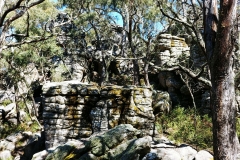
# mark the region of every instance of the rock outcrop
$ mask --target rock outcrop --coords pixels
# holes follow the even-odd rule
[[[44,160],[42,159],[51,160],[64,160],[68,159],[83,160],[83,159],[90,160],[96,160],[94,159],[103,160],[117,160],[119,159],[124,160],[128,160],[132,159],[137,160],[192,160],[201,158],[201,160],[212,160],[213,156],[209,152],[202,150],[198,152],[193,148],[185,144],[178,146],[174,144],[170,141],[164,137],[153,139],[149,136],[144,136],[141,130],[138,130],[129,124],[121,124],[107,131],[104,131],[98,134],[93,134],[90,138],[78,140],[73,140],[66,143],[60,146],[53,150],[45,150],[41,152],[37,153],[33,156],[32,160]]]
[[[161,34],[157,37],[156,41],[157,41],[155,48],[157,52],[157,54],[156,65],[168,67],[166,66],[174,66],[180,63],[182,63],[182,61],[187,61],[190,55],[190,49],[185,41],[185,40],[186,39],[175,36],[170,35],[172,34]]]
[[[100,159],[120,159],[124,160],[131,159],[137,159],[141,158],[150,151],[151,138],[147,136],[146,137],[138,138],[140,132],[136,129],[131,126],[133,125],[126,124],[122,124],[100,135],[92,137],[84,143],[69,143],[65,145],[59,147],[55,149],[52,153],[47,156],[46,160],[59,159],[59,160],[72,158],[73,159],[80,159],[78,160],[85,159],[91,160]]]
[[[69,140],[89,137],[94,134],[110,129],[121,124],[131,124],[136,128],[142,130],[145,135],[154,135],[154,122],[155,118],[153,114],[152,101],[152,90],[147,87],[142,87],[128,86],[124,87],[112,85],[113,86],[106,86],[101,88],[95,85],[81,83],[77,81],[66,81],[64,82],[59,82],[49,83],[43,86],[43,91],[44,99],[43,97],[44,112],[43,110],[44,127],[46,139],[46,148],[57,146],[65,143]]]

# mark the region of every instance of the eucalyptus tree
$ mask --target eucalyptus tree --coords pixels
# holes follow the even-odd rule
[[[210,88],[211,92],[211,102],[213,126],[213,141],[214,159],[218,160],[219,159],[236,159],[237,152],[239,144],[236,134],[236,117],[235,96],[233,59],[234,51],[234,46],[236,42],[235,31],[236,12],[237,6],[237,0],[206,0],[202,1],[198,0],[182,1],[188,10],[189,8],[187,17],[182,13],[186,13],[181,6],[177,13],[175,8],[170,7],[174,4],[180,3],[178,2],[180,1],[170,0],[166,2],[167,9],[162,8],[164,5],[160,0],[159,5],[161,13],[173,20],[180,23],[188,29],[198,44],[201,52],[206,58],[207,64],[209,65],[211,82]],[[199,28],[199,24],[203,24],[202,28]],[[202,10],[205,12],[200,12]]]
[[[107,48],[109,48],[109,40],[112,34],[110,23],[106,17],[107,15],[103,6],[101,2],[95,1],[82,1],[77,0],[73,1],[59,1],[60,7],[66,7],[65,12],[70,16],[72,20],[72,24],[76,27],[68,33],[70,40],[64,44],[68,47],[66,48],[71,48],[80,52],[79,56],[83,56],[86,60],[84,66],[87,70],[87,76],[90,77],[93,72],[92,64],[96,64],[94,68],[96,68],[98,73],[97,80],[101,85],[108,80],[108,67],[110,64],[110,60],[112,56],[107,52]],[[79,39],[77,43],[71,43],[75,39]]]
[[[161,15],[157,10],[155,3],[155,1],[147,0],[149,1],[143,0],[145,1],[134,0],[136,1],[128,1],[121,3],[116,7],[120,8],[117,11],[114,7],[113,9],[120,14],[123,20],[123,25],[125,36],[123,36],[124,41],[122,42],[127,42],[127,45],[123,45],[129,48],[131,52],[127,55],[133,57],[134,71],[134,84],[139,85],[139,60],[144,60],[144,76],[145,84],[149,86],[148,73],[148,61],[150,61],[150,57],[153,52],[154,51],[150,49],[153,48],[152,42],[155,37],[159,34],[160,30],[161,23],[163,20]]]
[[[8,1],[6,0],[2,0],[0,3],[0,31],[1,29],[0,38],[0,53],[2,53],[2,50],[11,47],[17,46],[21,44],[34,42],[37,40],[43,40],[39,37],[32,37],[37,39],[26,40],[26,39],[20,42],[15,42],[15,37],[19,37],[24,38],[29,37],[29,11],[31,8],[44,2],[44,0],[31,1],[21,0],[12,0]],[[12,26],[11,26],[15,21],[24,16],[25,15],[27,15],[27,19],[25,21],[27,25],[26,24],[26,29],[24,33],[14,33]]]
[[[149,49],[153,47],[150,44],[160,30],[159,27],[163,21],[162,17],[159,13],[156,7],[155,1],[151,0],[146,0],[142,1],[138,0],[128,1],[130,0],[116,1],[104,0],[82,1],[74,0],[76,1],[63,1],[61,4],[65,5],[66,11],[73,15],[75,24],[77,25],[80,31],[86,33],[86,39],[90,45],[91,40],[95,39],[96,45],[96,50],[100,50],[100,43],[108,39],[115,43],[120,51],[120,55],[122,56],[121,60],[129,60],[133,61],[134,69],[133,73],[134,84],[139,85],[139,77],[140,71],[139,64],[140,60],[144,60],[145,64],[145,82],[148,86],[149,84],[147,76],[148,65],[146,62],[149,58],[151,54]],[[110,61],[103,58],[103,68],[101,73],[102,81],[107,80],[107,69],[109,65],[105,62]],[[115,58],[110,56],[112,60]],[[117,17],[113,16],[117,14]],[[104,55],[103,52],[100,54]],[[120,37],[117,39],[116,37]]]
[[[30,1],[20,0],[4,1],[4,0],[0,2],[2,6],[1,15],[1,22],[0,27],[1,31],[2,31],[0,35],[1,39],[0,52],[0,57],[2,61],[7,61],[9,66],[13,69],[24,68],[28,63],[35,62],[43,62],[43,54],[44,50],[48,52],[48,58],[52,54],[57,53],[59,49],[56,45],[56,40],[55,33],[49,30],[49,25],[52,19],[55,19],[58,12],[53,3],[49,0]],[[46,43],[43,42],[46,41]]]
[[[3,0],[1,3],[1,10],[0,27],[1,31],[0,38],[0,56],[1,68],[6,68],[7,72],[1,78],[3,82],[5,78],[9,80],[5,88],[8,89],[8,85],[13,85],[15,90],[16,103],[26,98],[27,96],[31,98],[33,104],[34,104],[33,93],[35,83],[30,85],[22,74],[27,70],[29,70],[28,66],[30,63],[34,64],[39,67],[39,71],[42,70],[42,76],[45,77],[44,68],[46,63],[49,58],[55,54],[60,54],[60,48],[56,44],[55,33],[49,31],[49,26],[51,19],[55,19],[58,12],[53,3],[49,0],[28,1],[22,0],[17,0],[7,1]],[[20,83],[25,84],[27,88],[27,92],[26,95],[19,95]],[[18,117],[17,118],[19,123],[19,109],[17,104]],[[36,109],[35,110],[34,116],[37,116]],[[37,82],[40,83],[41,79]]]

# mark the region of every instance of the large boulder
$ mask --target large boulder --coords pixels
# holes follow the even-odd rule
[[[45,160],[47,156],[49,153],[47,150],[44,150],[39,152],[34,154],[32,158],[32,160]]]
[[[153,113],[152,102],[152,92],[151,88],[143,86],[142,87],[130,86],[123,86],[110,85],[102,87],[92,84],[81,83],[75,80],[75,81],[56,82],[48,83],[43,86],[43,118],[46,141],[46,148],[54,147],[65,144],[70,139],[77,139],[90,137],[93,134],[111,129],[120,124],[131,124],[135,128],[144,131],[144,135],[152,135],[156,133],[154,126],[155,117]]]
[[[84,71],[85,70],[83,66],[82,66],[78,63],[74,63],[74,65],[73,63],[71,67],[72,71],[72,78],[73,80],[77,80],[81,81],[83,77]]]
[[[196,156],[197,152],[196,150],[189,146],[183,147],[176,147],[165,145],[164,146],[150,150],[152,151],[146,155],[143,159],[144,160],[194,160],[195,156]],[[202,159],[200,160],[204,160],[206,159]]]
[[[190,146],[185,144],[177,145],[170,141],[165,137],[161,137],[154,140],[154,142],[151,146],[151,151],[147,154],[144,156],[143,160],[194,160],[195,156],[197,155],[197,151],[193,148]]]
[[[158,42],[155,47],[155,48],[157,52],[157,60],[156,58],[157,65],[166,66],[173,66],[178,64],[182,61],[180,60],[187,60],[190,55],[190,49],[185,41],[185,40],[186,39],[175,36],[173,36],[169,34],[159,34],[156,40]]]
[[[141,137],[141,132],[133,127],[132,125],[128,124],[123,124],[116,127],[105,132],[94,135],[88,140],[84,144],[80,142],[71,145],[67,144],[58,147],[51,153],[47,156],[46,160],[56,159],[60,160],[72,158],[73,159],[80,159],[78,160],[85,159],[91,160],[98,159],[121,159],[125,160],[130,159],[141,159],[150,151],[151,141],[151,137],[147,136],[145,137]]]
[[[35,82],[39,80],[40,76],[36,67],[34,63],[30,63],[30,65],[29,63],[23,73],[24,75],[25,80],[28,86],[30,86]]]
[[[180,147],[175,148],[175,151],[178,152],[181,158],[181,160],[193,160],[195,156],[197,153],[197,151],[191,147],[187,145],[183,144],[183,145],[178,146]]]
[[[20,73],[20,74],[22,78],[23,76],[24,80],[18,82],[17,84],[18,88],[16,88],[17,92],[15,90],[16,94],[16,95],[21,96],[26,96],[28,93],[31,86],[34,90],[37,85],[36,81],[37,82],[38,82],[40,78],[40,76],[36,67],[34,63],[29,63],[26,67],[24,71]]]
[[[65,144],[58,147],[51,153],[50,154],[43,151],[34,155],[34,159],[40,159],[42,157],[46,157],[46,160],[59,160],[75,158],[77,154],[77,152],[83,150],[85,146],[82,141],[78,141],[74,140],[76,141],[70,141]]]

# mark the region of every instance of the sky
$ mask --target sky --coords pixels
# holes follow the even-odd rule
[[[111,12],[110,14],[109,12],[109,16],[113,17],[115,21],[117,24],[118,25],[122,27],[123,27],[123,21],[122,17],[119,13],[115,12]],[[160,25],[161,24],[155,24],[158,25],[159,27],[156,28],[159,28],[160,31],[162,27],[160,27]],[[59,0],[52,0],[50,1],[56,2]],[[61,11],[64,11],[65,8],[62,8]]]
[[[115,12],[111,12],[110,14],[109,12],[109,16],[113,17],[118,25],[122,27],[123,27],[123,21],[122,17],[119,13]]]

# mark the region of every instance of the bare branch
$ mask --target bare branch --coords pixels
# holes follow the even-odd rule
[[[40,0],[32,3],[28,6],[20,6],[20,5],[23,0],[19,0],[16,4],[16,5],[6,10],[0,20],[0,26],[4,26],[4,28],[7,28],[12,22],[21,17],[25,14],[24,13],[32,7],[41,3],[45,1],[46,0]],[[19,8],[21,8],[23,9],[19,12],[18,12],[12,17],[6,20],[5,19],[8,13],[10,13],[10,12],[15,10]]]
[[[46,40],[54,36],[52,35],[44,37],[37,36],[32,38],[35,38],[31,40],[25,40],[21,42],[13,43],[8,44],[3,47],[2,46],[2,50],[4,50],[8,48],[13,47],[19,46],[24,44],[28,44],[42,41]]]
[[[194,79],[204,84],[209,87],[213,86],[211,85],[211,81],[202,77],[199,77],[199,76],[201,72],[197,74],[196,74],[192,71],[191,70],[186,68],[186,67],[179,65],[169,68],[164,68],[156,66],[152,63],[148,62],[149,65],[154,68],[158,70],[159,71],[174,71],[178,70],[182,71],[187,74],[187,75],[193,79]]]
[[[177,17],[173,17],[164,12],[164,11],[161,6],[160,2],[158,0],[158,5],[162,14],[168,18],[175,21],[180,23],[184,25],[185,26],[189,27],[190,28],[194,27],[193,26],[185,21],[179,17],[177,13],[173,12],[171,8],[170,11]]]
[[[188,23],[188,22],[180,17],[179,18],[179,14],[174,12],[171,8],[168,9],[172,12],[171,13],[175,15],[175,17],[171,16],[165,12],[164,11],[161,6],[161,2],[159,0],[157,3],[159,8],[160,8],[161,13],[168,18],[174,21],[182,24],[189,30],[192,37],[197,37],[196,43],[197,42],[198,42],[198,46],[199,45],[202,52],[206,57],[206,52],[205,43],[203,39],[200,31],[198,30],[196,25]]]
[[[3,26],[4,21],[6,17],[10,12],[15,10],[16,9],[20,7],[21,2],[25,1],[23,0],[18,0],[15,5],[11,7],[5,11],[0,19],[0,26]]]
[[[185,72],[185,73],[193,79],[198,80],[198,81],[203,83],[207,85],[209,87],[211,87],[212,86],[211,81],[202,77],[199,77],[199,76],[201,72],[197,74],[196,74],[192,71],[191,70],[184,67],[185,66],[178,65],[181,71]]]

